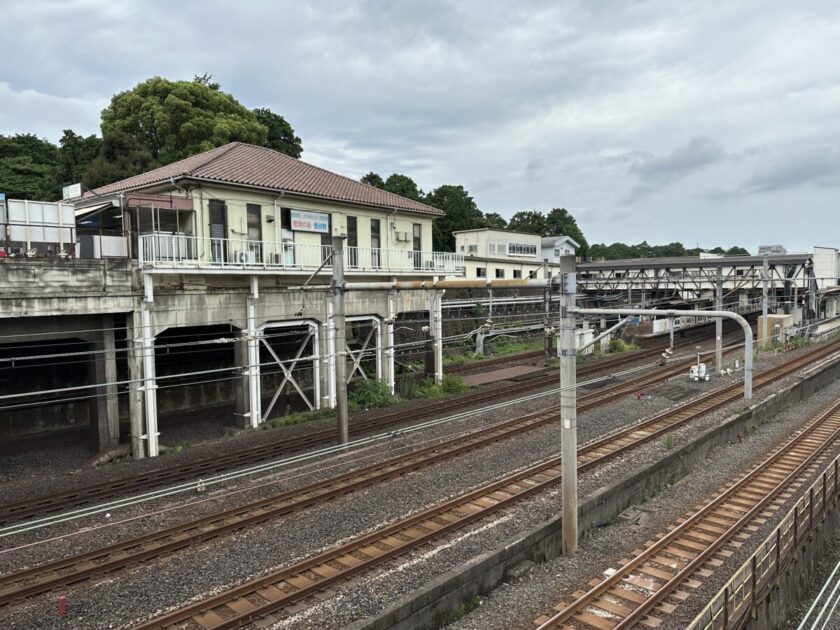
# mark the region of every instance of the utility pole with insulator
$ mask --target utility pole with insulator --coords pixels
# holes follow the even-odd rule
[[[333,324],[335,332],[335,347],[336,359],[335,363],[337,422],[339,444],[346,444],[349,440],[349,422],[347,392],[346,361],[346,342],[344,261],[344,251],[343,247],[346,235],[332,236],[332,261],[333,265],[332,294],[334,305]]]

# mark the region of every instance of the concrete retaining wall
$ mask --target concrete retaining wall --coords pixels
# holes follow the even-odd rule
[[[525,561],[542,562],[561,555],[562,520],[558,517],[544,523],[424,585],[378,615],[352,624],[353,630],[369,630],[437,628],[451,621],[474,597],[488,593],[503,583],[510,569]],[[596,491],[583,499],[579,507],[580,532],[612,522],[621,511],[654,495],[662,488],[702,461],[711,449],[736,439],[738,434],[763,423],[784,408],[801,400],[835,380],[840,374],[840,360],[804,377],[760,402],[724,420],[718,426],[710,428],[690,442],[656,462]]]

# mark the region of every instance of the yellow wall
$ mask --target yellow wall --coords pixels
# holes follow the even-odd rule
[[[381,219],[380,230],[381,249],[412,251],[412,226],[416,223],[421,225],[421,251],[433,251],[432,236],[433,216],[398,212],[394,214],[374,209],[312,200],[304,200],[247,190],[208,186],[191,191],[196,213],[196,237],[209,237],[209,202],[213,199],[220,199],[226,202],[228,221],[228,238],[247,240],[247,224],[246,205],[252,203],[262,206],[262,239],[266,244],[281,242],[281,208],[327,213],[331,215],[333,235],[347,234],[347,215],[357,216],[358,242],[359,248],[370,248],[370,218]],[[321,233],[296,231],[294,235],[295,243],[317,246],[321,243]],[[397,231],[409,233],[409,241],[396,242]],[[271,245],[266,245],[266,252],[278,251]],[[267,222],[267,216],[274,216],[275,222]]]

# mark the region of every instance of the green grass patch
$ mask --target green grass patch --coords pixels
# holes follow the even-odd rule
[[[469,389],[463,378],[454,374],[444,374],[441,384],[435,384],[433,379],[425,379],[421,381],[416,379],[403,379],[400,384],[400,397],[405,400],[432,398],[455,393],[461,393]]]
[[[544,347],[544,340],[542,339],[531,341],[515,341],[507,337],[499,337],[488,342],[488,346],[492,349],[493,354],[498,355],[506,355],[519,353],[541,349]]]
[[[293,413],[271,419],[261,425],[262,430],[274,429],[286,426],[301,424],[313,421],[331,418],[335,418],[335,411],[331,409],[321,409],[319,410]]]
[[[609,343],[609,353],[618,353],[636,350],[640,349],[638,345],[626,342],[620,338],[612,338]]]

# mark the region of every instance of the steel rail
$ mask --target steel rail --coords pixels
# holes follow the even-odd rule
[[[539,624],[539,630],[558,628],[573,620],[586,626],[601,628],[598,623],[608,624],[615,629],[630,627],[646,615],[678,586],[685,581],[728,541],[748,524],[772,501],[798,477],[840,437],[840,400],[821,413],[797,434],[721,492],[715,495],[707,504],[664,534],[635,557],[555,615]],[[674,573],[655,569],[641,570],[649,562],[667,567],[665,560],[656,561],[657,556],[675,556],[666,550],[683,538],[697,540],[697,529],[704,532],[717,530],[715,537]],[[628,589],[619,590],[628,577],[636,574],[652,575],[666,581],[632,610],[629,600],[620,596]],[[747,505],[741,515],[725,525],[699,527],[713,515],[718,522],[725,520],[717,510],[736,499]],[[621,619],[613,623],[612,619],[584,612],[590,605],[599,610],[599,603],[604,603],[602,609]],[[808,450],[789,472],[785,471],[792,466],[781,460],[796,456],[796,450],[804,445]],[[779,481],[767,482],[768,475],[778,475],[780,468],[785,476]],[[601,600],[608,593],[623,603],[610,605],[608,600]],[[823,436],[814,444],[814,434],[830,431],[827,437]],[[771,490],[762,490],[762,486],[770,486]],[[672,563],[679,565],[675,558]]]
[[[336,430],[331,427],[284,439],[280,442],[248,448],[232,454],[197,461],[128,476],[119,479],[95,483],[61,492],[0,505],[0,527],[32,518],[55,513],[126,495],[138,489],[146,491],[226,471],[250,464],[303,451],[315,447],[334,443]],[[351,423],[350,436],[356,437],[381,429],[422,419],[431,413],[439,414],[498,399],[546,386],[557,382],[557,370],[547,370],[531,378],[495,388],[491,391],[484,390],[442,400],[424,402],[408,410],[402,409],[387,411],[377,417]],[[582,376],[637,361],[658,353],[659,352],[634,353],[582,367],[578,373]]]
[[[510,420],[468,434],[448,443],[433,445],[249,504],[92,551],[0,577],[0,607],[59,587],[123,568],[128,563],[137,563],[267,521],[418,470],[500,441],[506,440],[559,420],[559,405],[538,412]],[[642,387],[665,380],[683,371],[687,361],[595,393],[580,398],[580,410],[585,411],[597,407]],[[131,553],[131,549],[138,549],[141,553]]]
[[[526,497],[555,485],[560,481],[560,457],[553,458],[498,481],[491,483],[310,558],[148,621],[140,626],[143,630],[178,627],[187,621],[207,630],[218,630],[240,626],[297,602],[306,600],[330,585],[372,568],[387,559],[397,556],[513,504]],[[697,402],[692,400],[679,408],[614,433],[609,448],[603,439],[579,448],[579,470],[591,469],[689,421],[698,414],[680,414],[679,410]],[[761,385],[766,385],[791,373],[815,358],[836,350],[840,342],[761,373]],[[742,385],[736,384],[711,393],[718,396],[713,408],[738,398]],[[710,395],[698,397],[708,406]]]

